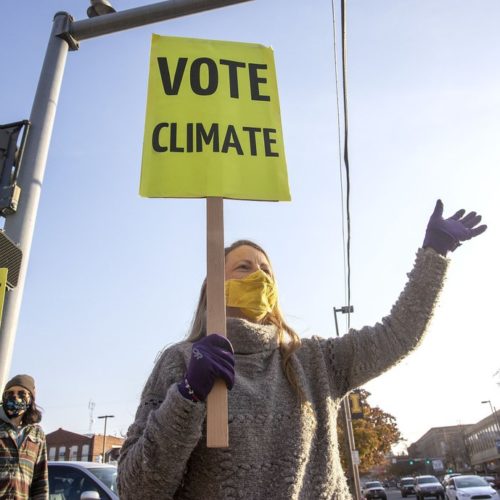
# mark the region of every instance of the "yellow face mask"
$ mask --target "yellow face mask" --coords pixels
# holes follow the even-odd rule
[[[227,306],[239,308],[248,319],[255,321],[260,321],[265,315],[273,310],[277,301],[277,288],[273,279],[267,274],[260,269],[242,279],[232,279],[225,281],[225,294]]]

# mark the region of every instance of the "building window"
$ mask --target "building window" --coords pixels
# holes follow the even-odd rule
[[[89,446],[90,445],[86,444],[82,446],[82,453],[81,460],[84,461],[89,461]]]
[[[77,460],[78,448],[77,444],[73,446],[71,446],[70,451],[69,460],[73,461]]]
[[[54,461],[56,458],[56,447],[50,447],[49,450],[49,455],[48,459]]]
[[[60,448],[59,446],[59,451],[58,460],[65,460],[66,447],[65,446],[61,446]]]

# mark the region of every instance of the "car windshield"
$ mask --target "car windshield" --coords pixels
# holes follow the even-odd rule
[[[454,479],[456,487],[459,488],[468,488],[482,486],[490,486],[488,485],[487,481],[480,477],[474,476],[470,476],[472,477],[468,477],[456,478]]]
[[[410,484],[414,484],[414,479],[403,479],[402,481],[401,479],[401,484],[406,485]]]
[[[367,482],[365,485],[366,488],[371,488],[382,487],[381,483],[377,481],[372,481],[374,482]]]
[[[419,484],[436,483],[438,482],[437,478],[430,476],[426,476],[428,477],[423,477],[417,478],[417,483]]]
[[[87,470],[94,475],[113,491],[117,493],[117,486],[116,482],[117,476],[117,467],[92,467]]]

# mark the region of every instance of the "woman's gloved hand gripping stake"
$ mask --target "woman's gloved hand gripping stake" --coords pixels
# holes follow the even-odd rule
[[[207,334],[209,335],[216,332],[224,337],[226,336],[226,318],[224,285],[225,279],[224,233],[223,224],[223,198],[207,197]],[[207,400],[207,447],[229,447],[228,424],[228,401],[226,385],[223,379],[216,378]],[[233,371],[233,383],[234,381],[234,369]]]
[[[207,402],[207,448],[223,448],[229,446],[228,425],[228,408],[227,389],[231,389],[234,384],[234,360],[233,349],[229,341],[226,337],[226,317],[224,283],[225,279],[224,260],[223,216],[223,198],[208,197],[207,202],[207,308],[206,326],[207,335],[193,343],[191,357],[184,378],[178,385],[179,392],[186,398],[196,402]]]

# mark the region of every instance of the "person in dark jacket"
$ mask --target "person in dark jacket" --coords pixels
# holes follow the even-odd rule
[[[29,375],[21,374],[13,377],[6,385],[2,395],[2,404],[0,408],[0,498],[7,500],[46,500],[48,496],[48,481],[47,452],[45,435],[39,424],[42,415],[35,402],[35,380]]]

